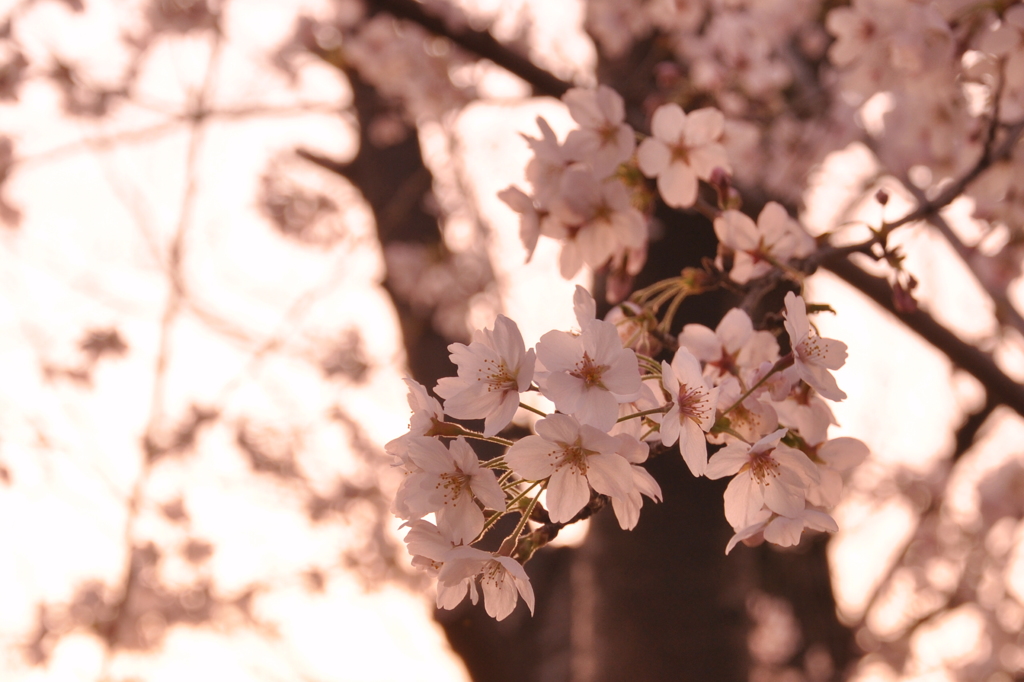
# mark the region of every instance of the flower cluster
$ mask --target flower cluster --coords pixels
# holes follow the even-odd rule
[[[537,120],[541,138],[525,137],[535,155],[526,168],[527,178],[533,186],[533,196],[513,186],[499,193],[499,197],[521,216],[521,237],[531,255],[540,234],[561,241],[560,271],[563,277],[571,278],[585,265],[595,269],[608,265],[631,274],[638,273],[646,259],[647,225],[645,218],[632,204],[629,190],[616,172],[620,165],[632,159],[636,145],[635,131],[625,122],[625,106],[620,95],[605,85],[594,90],[573,87],[562,99],[578,126],[561,143],[543,117]]]
[[[549,331],[529,350],[515,322],[499,314],[493,328],[475,332],[472,343],[448,346],[458,376],[441,379],[435,390],[444,406],[411,379],[409,401],[413,411],[409,432],[386,446],[406,474],[393,508],[411,529],[406,538],[416,566],[438,573],[438,607],[452,608],[469,594],[475,603],[482,588],[486,611],[500,620],[511,613],[519,596],[533,609],[533,593],[522,565],[563,526],[587,517],[609,501],[622,529],[636,527],[645,498],[661,501],[661,487],[643,466],[649,456],[677,448],[692,475],[718,479],[732,476],[724,495],[725,517],[735,531],[726,553],[740,541],[798,544],[804,530],[837,531],[829,511],[840,501],[844,473],[866,457],[868,448],[855,438],[827,438],[835,419],[827,402],[846,398],[832,373],[846,362],[846,344],[820,336],[810,321],[808,304],[792,288],[802,289],[801,265],[819,246],[778,202],[767,202],[756,221],[739,210],[739,198],[731,183],[723,113],[711,107],[689,112],[670,102],[653,112],[652,135],[635,144],[637,135],[625,122],[623,98],[604,86],[595,90],[571,89],[563,99],[578,126],[561,143],[543,119],[538,119],[541,138],[526,138],[535,153],[527,168],[533,195],[511,186],[498,195],[521,216],[521,237],[530,254],[542,234],[562,241],[561,272],[569,278],[583,266],[633,274],[644,262],[647,240],[645,217],[636,207],[653,203],[645,175],[668,207],[698,209],[712,217],[720,246],[716,262],[649,286],[614,307],[605,320],[597,318],[595,300],[580,286],[574,296],[577,329]],[[755,282],[788,288],[780,314],[765,317],[760,330],[741,307],[730,310],[714,330],[694,323],[670,333],[683,298],[721,287],[756,293]],[[475,547],[506,513],[519,516],[516,528],[493,553]],[[515,441],[500,437],[521,408],[540,414],[531,434]],[[489,441],[507,448],[501,456],[481,462],[466,439]],[[549,414],[520,402],[523,392],[538,391],[554,408]],[[698,205],[702,180],[716,190],[719,206]],[[445,416],[484,421],[481,433],[446,420]]]
[[[740,541],[760,539],[782,545],[797,544],[804,529],[837,531],[828,510],[840,500],[843,473],[866,456],[866,446],[852,438],[826,439],[833,416],[824,399],[844,399],[831,372],[845,363],[846,349],[842,342],[820,337],[810,324],[804,299],[790,292],[785,298],[784,329],[776,330],[791,349],[784,355],[773,331],[756,331],[750,318],[740,309],[732,309],[714,330],[693,323],[682,328],[671,362],[636,353],[615,323],[597,318],[595,300],[580,286],[574,298],[578,328],[572,331],[551,330],[528,350],[516,323],[499,315],[492,329],[478,331],[469,345],[455,343],[448,346],[458,376],[442,379],[435,388],[444,405],[409,379],[410,431],[386,445],[405,475],[392,509],[410,527],[406,540],[415,566],[437,574],[437,606],[451,609],[469,595],[475,604],[482,590],[486,612],[500,620],[511,614],[520,595],[532,610],[534,595],[522,564],[564,525],[577,521],[609,502],[623,530],[637,525],[645,496],[660,502],[661,488],[643,466],[649,456],[677,445],[693,476],[733,477],[725,492],[725,516],[736,532],[726,551]],[[505,514],[519,515],[517,527],[493,553],[475,547]],[[499,437],[521,408],[541,414],[532,434],[514,441]],[[467,439],[495,442],[507,448],[503,455],[481,462]],[[522,392],[538,391],[555,409],[547,414],[520,402]],[[483,432],[473,432],[446,416],[483,420]],[[708,442],[722,447],[708,459]]]

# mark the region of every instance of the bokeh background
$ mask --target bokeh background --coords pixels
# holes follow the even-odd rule
[[[380,14],[351,38],[362,9],[355,2],[21,0],[3,4],[0,34],[0,629],[0,680],[7,681],[466,680],[467,672],[432,619],[432,586],[411,568],[388,504],[398,481],[381,446],[407,428],[405,335],[413,318],[447,338],[461,338],[503,312],[518,322],[529,346],[549,329],[570,327],[572,283],[557,278],[557,245],[544,240],[527,265],[515,216],[494,194],[522,178],[529,151],[519,133],[538,134],[534,118],[542,114],[561,136],[573,125],[564,107],[491,63],[452,53],[452,44]],[[838,279],[821,273],[809,283],[814,297],[840,313],[820,320],[822,332],[850,344],[850,361],[836,376],[850,398],[835,409],[841,434],[867,441],[873,456],[852,476],[848,498],[836,512],[841,531],[828,548],[837,611],[864,656],[850,671],[856,680],[1021,679],[1024,614],[1024,421],[1006,408],[988,408],[979,384]],[[1020,335],[997,335],[994,308],[946,244],[921,226],[901,232],[924,304],[964,338],[996,353],[1005,372],[1024,380]],[[598,51],[585,29],[581,2],[457,2],[472,25],[528,48],[533,59],[564,79],[593,85]],[[441,221],[441,243],[384,238],[358,179],[329,167],[357,159],[361,138],[388,147],[411,135],[419,142],[430,191],[422,212]],[[805,199],[804,225],[817,234],[836,229],[851,242],[859,236],[848,220],[901,216],[912,204],[907,191],[879,176],[867,149],[852,145],[823,162]],[[788,666],[802,636],[785,601],[758,591],[745,601],[755,679],[817,679],[812,665]],[[352,68],[367,74],[386,67],[416,105],[414,119],[378,115],[371,130],[357,126]],[[893,198],[884,208],[863,198],[869,185],[887,186]],[[973,236],[968,207],[955,205],[966,240]],[[971,417],[977,422],[966,446],[957,440]],[[582,543],[585,526],[560,543]]]

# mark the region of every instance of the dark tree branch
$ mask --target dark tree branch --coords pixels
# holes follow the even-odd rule
[[[1006,405],[1024,417],[1024,387],[1006,375],[996,364],[990,355],[962,340],[935,320],[927,313],[919,309],[913,312],[897,312],[892,299],[892,289],[885,279],[871,275],[846,259],[824,265],[824,267],[870,298],[947,356],[953,364],[971,374],[984,385],[990,399]]]
[[[479,31],[463,26],[459,26],[427,11],[422,4],[413,0],[366,0],[370,10],[387,12],[398,18],[414,22],[434,34],[447,38],[464,49],[489,60],[521,78],[532,86],[536,94],[560,97],[573,86],[534,64],[527,58],[511,50],[499,42],[487,31]]]

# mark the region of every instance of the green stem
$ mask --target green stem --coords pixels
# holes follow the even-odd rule
[[[522,532],[526,526],[539,499],[540,491],[531,501],[530,501],[525,510],[520,510],[522,515],[521,518],[514,531],[509,537],[517,542]],[[531,487],[524,491],[523,496],[530,492],[537,483],[534,483]],[[545,486],[541,483],[541,493]],[[521,495],[518,499],[522,499]]]
[[[669,306],[668,310],[662,320],[660,325],[665,333],[669,332],[671,328],[672,322],[682,302],[687,297],[687,292],[683,290],[678,293]]]
[[[469,544],[473,544],[481,540],[490,528],[501,518],[508,512],[506,511],[497,511],[486,519],[483,527],[477,537]]]
[[[526,489],[515,496],[506,503],[506,513],[513,511],[512,507],[519,503],[524,498],[538,485],[542,485],[542,491],[545,484],[539,481],[534,481]]]
[[[486,436],[482,433],[474,432],[457,425],[451,425],[455,427],[455,435],[494,443],[508,447],[511,447],[514,443],[513,441],[495,436]]]
[[[519,406],[520,407],[543,417],[547,417],[548,414],[536,408],[526,404],[520,401]]]
[[[664,413],[670,409],[670,405],[667,405],[642,411],[621,417],[617,419],[617,422],[622,422],[630,419],[647,416],[651,414]]]

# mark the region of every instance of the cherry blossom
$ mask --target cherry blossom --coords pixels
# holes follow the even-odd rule
[[[727,416],[730,430],[748,441],[755,441],[776,430],[779,424],[777,413],[773,405],[761,399],[763,393],[767,392],[764,386],[748,395],[745,386],[755,385],[762,372],[755,370],[747,370],[744,383],[738,377],[730,376],[724,379],[718,386],[719,394],[718,400],[720,405],[731,408]],[[716,436],[708,436],[711,442],[724,442],[730,437],[723,433]]]
[[[779,350],[778,343],[770,332],[755,330],[748,314],[740,308],[731,308],[713,331],[701,324],[686,324],[678,337],[679,345],[686,348],[699,360],[705,363],[704,373],[715,381],[729,374],[736,375],[741,368],[754,368],[767,361],[772,362],[777,359]]]
[[[806,305],[802,297],[788,292],[785,298],[785,327],[790,339],[794,360],[795,370],[799,377],[805,381],[827,399],[838,401],[844,400],[848,396],[840,389],[830,371],[842,367],[846,359],[846,344],[838,340],[819,337],[811,327],[806,312]]]
[[[404,539],[412,559],[412,565],[419,570],[425,571],[436,576],[443,567],[451,552],[457,545],[431,522],[420,519],[408,522],[402,526],[411,528]],[[451,580],[445,583],[438,582],[436,601],[437,608],[452,609],[462,602],[467,592],[470,592],[472,603],[477,603],[479,597],[473,576],[468,576],[459,581]]]
[[[810,489],[807,496],[807,502],[818,507],[831,508],[839,503],[843,488],[843,474],[864,461],[869,453],[868,447],[859,439],[848,437],[840,437],[813,445],[814,460],[818,467],[820,478],[820,483]]]
[[[553,402],[558,410],[578,417],[581,421],[607,432],[617,420],[619,403],[631,401],[642,383],[635,353],[629,349],[623,349],[615,325],[599,320],[592,320],[583,325],[582,332],[577,335],[554,330],[543,335],[537,345],[537,357],[545,371],[536,373],[542,393]]]
[[[520,215],[520,238],[527,252],[526,263],[531,260],[540,236],[540,216],[532,198],[516,187],[510,186],[496,195],[513,210]]]
[[[704,435],[714,424],[719,390],[708,385],[696,358],[683,347],[675,352],[671,365],[662,361],[662,383],[674,403],[662,419],[660,432],[664,446],[672,446],[678,439],[681,455],[694,476],[703,476],[707,467],[707,447]]]
[[[768,202],[759,215],[756,223],[740,211],[727,209],[714,222],[715,232],[721,243],[735,251],[734,261],[729,276],[735,282],[743,284],[767,274],[773,270],[776,263],[784,263],[794,258],[802,258],[811,254],[815,248],[814,240],[789,216],[784,207],[775,202]]]
[[[523,136],[535,154],[526,167],[526,177],[533,187],[535,200],[540,207],[546,208],[559,193],[562,175],[571,162],[550,126],[541,116],[535,120],[541,132],[541,138],[534,138],[524,135]]]
[[[552,202],[550,212],[541,222],[541,233],[563,242],[563,248],[560,257],[560,273],[567,279],[572,278],[584,264],[596,269],[602,267],[617,254],[642,249],[647,237],[646,225],[642,215],[631,205],[629,196],[623,184],[615,179],[600,181],[589,168],[575,164],[562,175],[560,193]]]
[[[712,480],[735,474],[725,493],[725,517],[735,529],[744,528],[754,523],[763,506],[781,516],[794,517],[804,509],[807,488],[819,481],[819,475],[815,466],[805,454],[780,442],[787,431],[784,427],[761,439],[751,446],[740,442],[730,443],[713,455],[708,463],[705,475]]]
[[[440,402],[429,394],[424,386],[409,377],[403,379],[409,390],[407,400],[412,412],[409,424],[409,431],[385,444],[385,451],[396,458],[396,465],[403,466],[410,471],[418,469],[408,457],[408,446],[409,438],[426,435],[434,426],[435,422],[444,422],[444,415]]]
[[[659,107],[654,113],[651,126],[653,135],[642,142],[636,153],[640,169],[647,177],[657,177],[657,184],[660,194],[669,206],[680,208],[693,206],[697,197],[698,179],[709,179],[714,168],[730,171],[725,149],[719,142],[724,129],[724,117],[718,109],[706,108],[686,114],[679,105],[672,103]]]
[[[619,446],[617,452],[630,463],[630,469],[632,473],[632,488],[626,497],[612,496],[613,510],[622,530],[632,530],[638,523],[644,495],[658,502],[662,502],[662,494],[660,486],[650,473],[639,465],[647,460],[649,453],[648,445],[627,434],[620,434],[616,436]]]
[[[505,458],[511,470],[526,480],[537,481],[550,478],[547,487],[547,505],[552,522],[568,522],[590,501],[590,488],[614,498],[628,498],[634,486],[630,462],[618,452],[621,446],[620,441],[595,427],[581,423],[571,416],[557,413],[538,421],[535,427],[538,435],[528,436],[518,441],[509,448]]]
[[[820,510],[804,508],[791,517],[777,515],[768,509],[763,509],[755,515],[752,523],[736,532],[727,545],[725,553],[729,554],[739,542],[750,540],[762,533],[765,541],[785,547],[793,546],[799,543],[803,530],[807,528],[827,532],[838,532],[838,525],[830,515]]]
[[[604,177],[614,172],[617,166],[631,157],[636,144],[634,130],[625,121],[625,109],[622,97],[609,87],[602,85],[595,89],[572,88],[562,98],[574,120],[583,127],[569,132],[564,145],[565,154],[574,161],[587,161],[597,176]]]
[[[475,539],[484,525],[483,513],[475,500],[479,500],[486,508],[504,511],[505,496],[492,472],[480,466],[475,453],[466,441],[461,437],[452,442],[450,449],[435,438],[418,437],[410,439],[409,456],[421,470],[406,477],[396,494],[394,507],[397,513],[407,509],[411,516],[419,517],[436,511],[438,528],[455,542],[468,543]]]
[[[452,360],[458,367],[458,377],[445,377],[438,382],[436,393],[445,399],[444,409],[451,416],[460,419],[485,419],[483,435],[494,436],[511,422],[519,406],[519,395],[528,389],[532,381],[535,362],[535,351],[531,349],[527,351],[521,334],[515,322],[500,314],[496,317],[494,329],[475,330],[473,342],[469,346],[459,343],[448,345]]]
[[[444,563],[438,574],[438,602],[441,607],[442,589],[446,592],[443,608],[454,608],[464,597],[467,589],[471,589],[472,601],[476,604],[475,579],[479,576],[486,614],[500,621],[512,613],[520,595],[533,614],[535,603],[535,596],[528,576],[522,566],[511,557],[495,555],[472,547],[465,546],[453,549],[444,556]],[[460,594],[456,601],[454,595]]]

